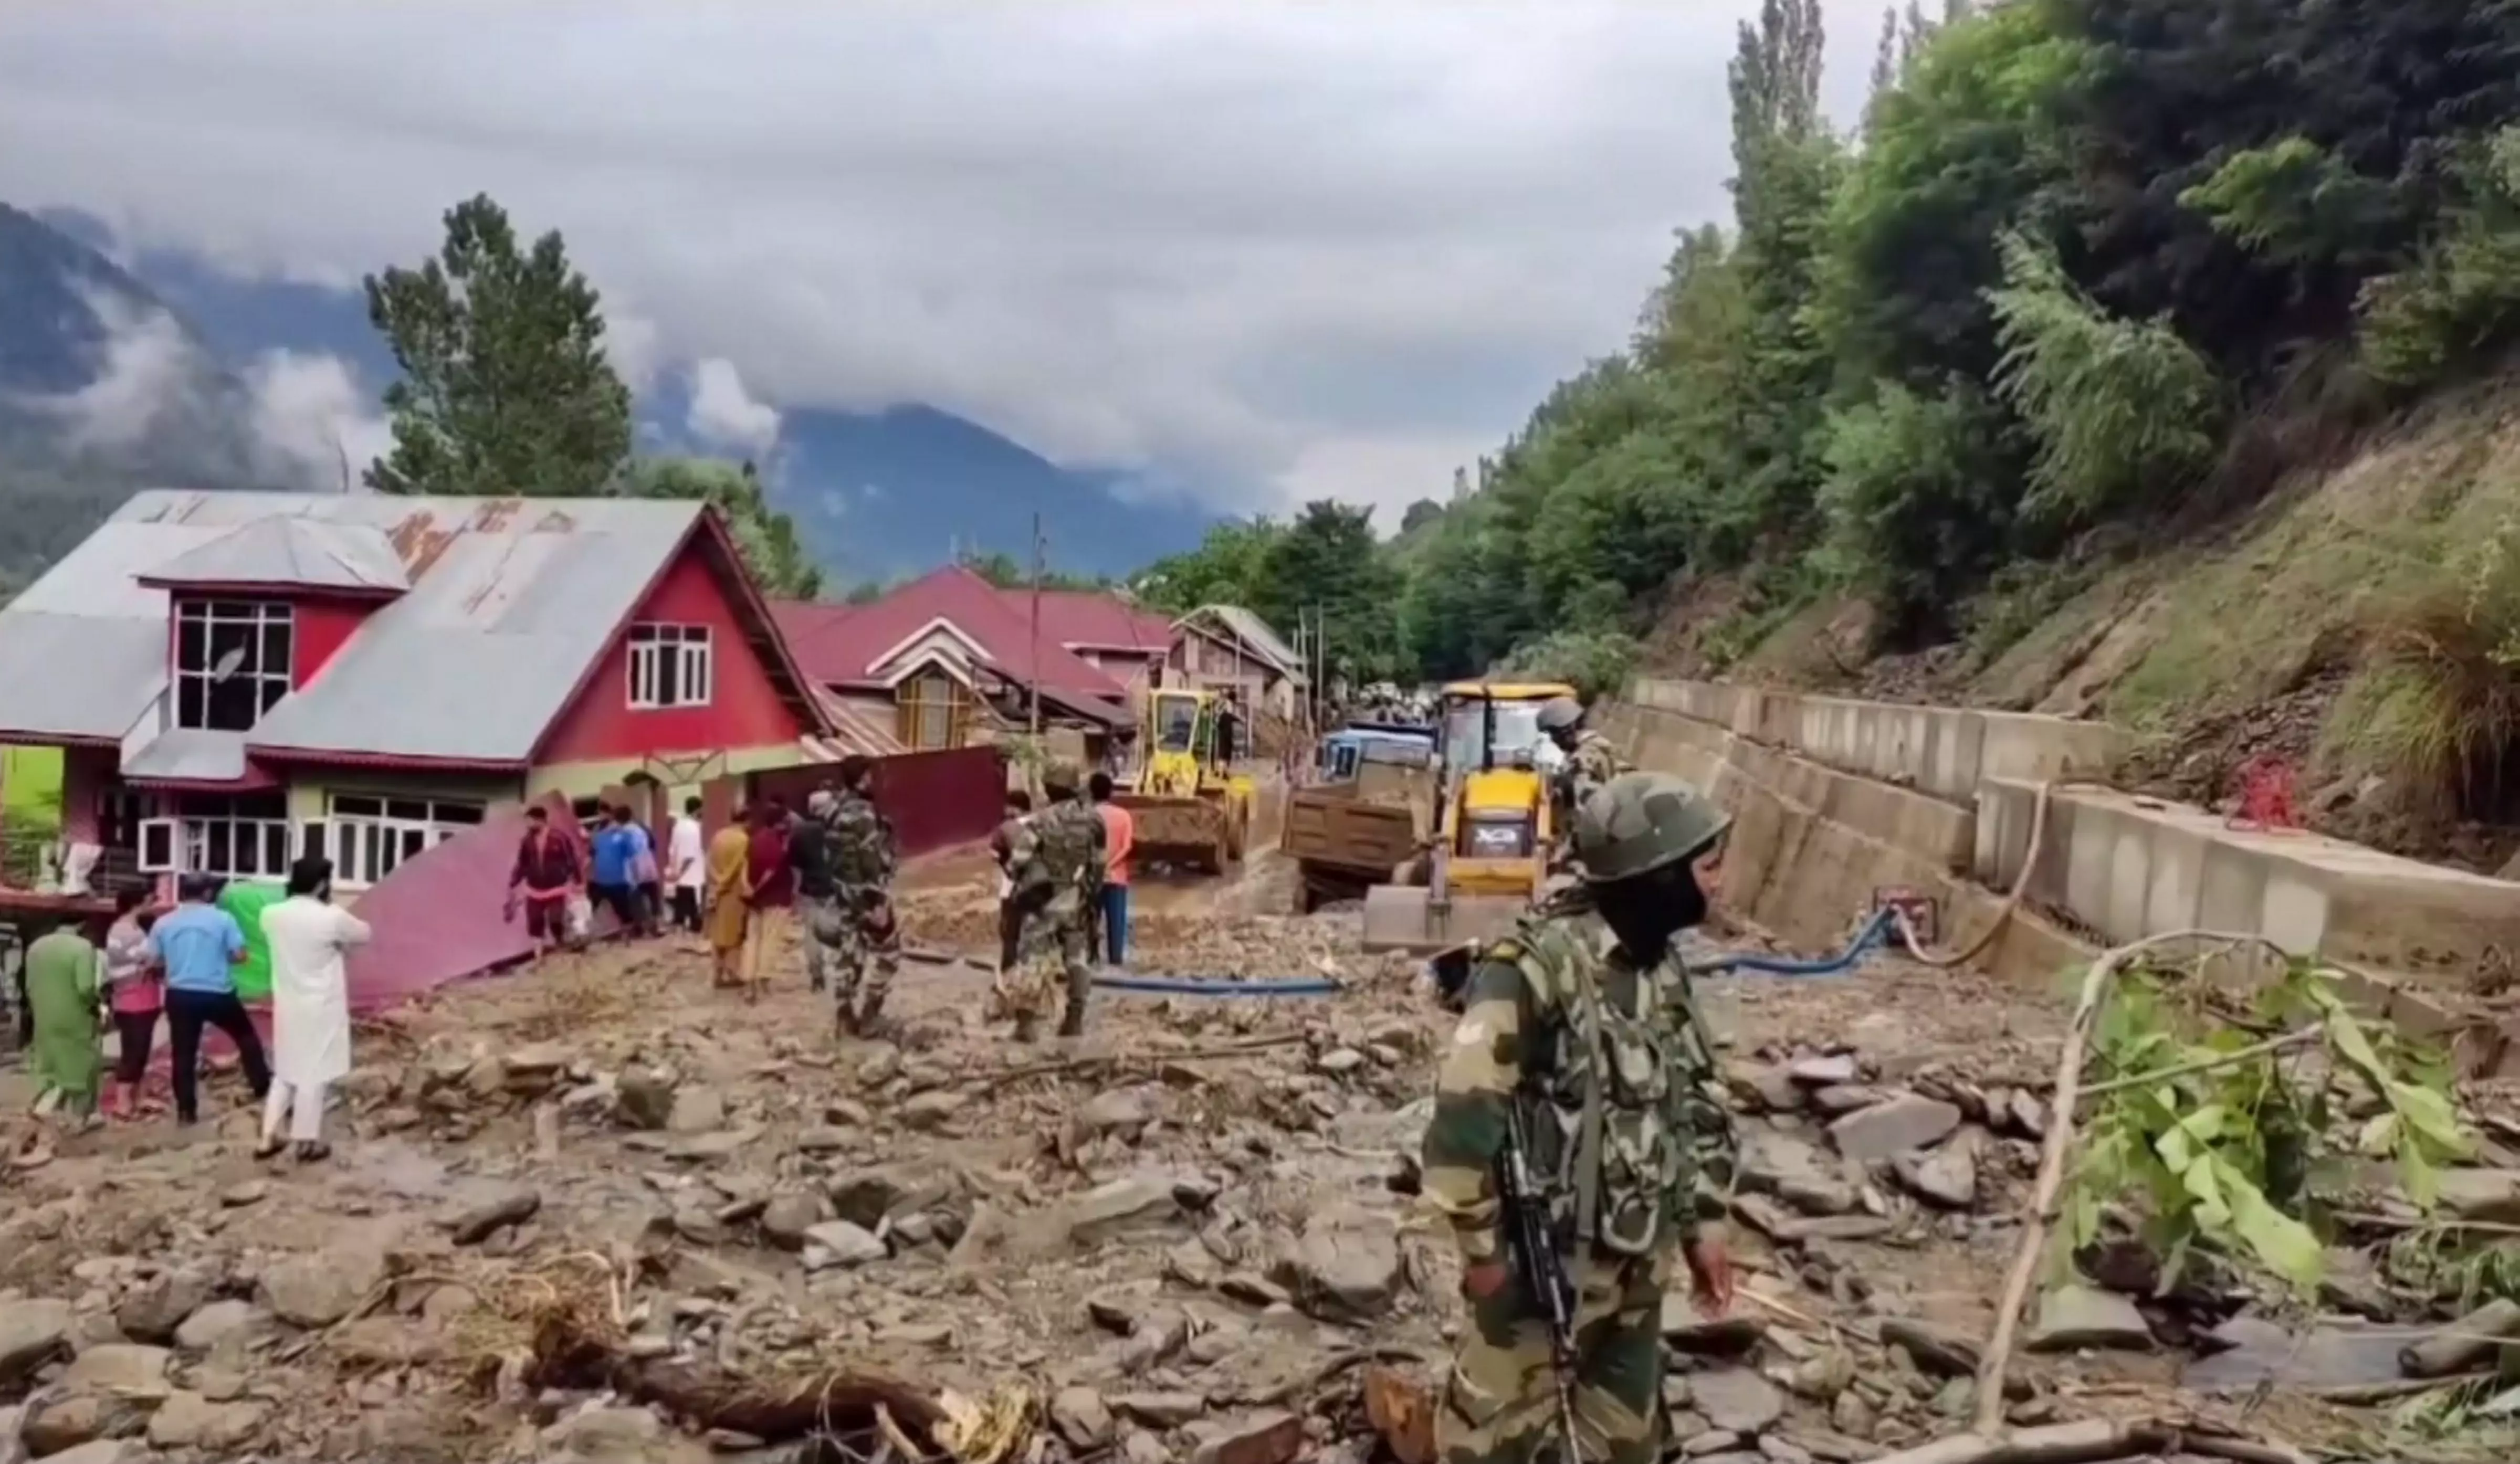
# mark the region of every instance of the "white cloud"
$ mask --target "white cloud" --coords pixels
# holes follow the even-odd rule
[[[359,487],[369,466],[391,449],[391,427],[346,363],[330,354],[278,351],[265,352],[246,375],[250,397],[248,422],[257,451],[270,469],[302,486],[322,490]]]
[[[65,443],[74,451],[118,454],[137,447],[173,413],[181,409],[210,365],[176,319],[163,310],[140,308],[124,296],[102,289],[83,289],[80,296],[107,333],[97,375],[86,386],[68,394],[40,399],[36,404],[60,418]]]
[[[766,454],[777,441],[781,418],[778,410],[751,396],[735,365],[722,357],[699,361],[691,372],[692,394],[686,423],[695,434],[713,445],[743,448],[757,454]]]
[[[663,364],[663,342],[660,330],[653,321],[608,298],[605,303],[605,350],[609,364],[633,393],[644,393],[653,384]]]
[[[629,0],[316,7],[271,0],[123,0],[123,4],[0,6],[0,135],[44,141],[0,151],[0,197],[22,205],[68,202],[247,269],[336,281],[432,249],[442,208],[487,190],[529,231],[559,227],[617,312],[611,349],[626,372],[663,359],[739,365],[748,400],[863,409],[919,401],[966,414],[1063,462],[1146,469],[1171,480],[1286,493],[1340,480],[1391,507],[1445,489],[1435,444],[1496,445],[1554,379],[1623,340],[1677,227],[1724,216],[1730,164],[1725,67],[1757,0],[1384,1],[1372,7],[1092,0],[1030,7],[964,0],[760,1],[733,8]],[[1829,0],[1832,113],[1853,115],[1879,20],[1878,0]]]

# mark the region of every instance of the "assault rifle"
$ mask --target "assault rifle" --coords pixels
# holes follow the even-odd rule
[[[1577,1365],[1574,1331],[1575,1290],[1561,1257],[1556,1249],[1549,1207],[1532,1176],[1519,1107],[1509,1100],[1507,1105],[1508,1123],[1507,1142],[1498,1160],[1508,1243],[1525,1289],[1539,1306],[1548,1333],[1564,1453],[1561,1464],[1582,1464],[1582,1449],[1573,1398]]]

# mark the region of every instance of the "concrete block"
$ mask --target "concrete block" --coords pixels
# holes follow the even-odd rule
[[[2322,882],[2283,864],[2270,864],[2258,931],[2292,955],[2303,956],[2320,954],[2326,922],[2327,901]]]

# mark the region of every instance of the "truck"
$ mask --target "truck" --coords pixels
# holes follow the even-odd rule
[[[1354,725],[1326,735],[1319,750],[1315,782],[1288,793],[1280,848],[1298,867],[1296,912],[1306,913],[1330,901],[1359,898],[1373,886],[1387,882],[1421,853],[1432,827],[1435,784],[1433,730],[1429,728],[1382,725]]]

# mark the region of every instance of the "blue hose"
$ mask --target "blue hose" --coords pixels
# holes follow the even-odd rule
[[[1214,997],[1249,997],[1260,998],[1327,996],[1342,993],[1344,985],[1332,979],[1314,977],[1274,980],[1230,978],[1203,979],[1114,975],[1097,975],[1091,983],[1096,989],[1151,994]]]
[[[1876,947],[1884,943],[1896,914],[1894,909],[1886,906],[1874,911],[1844,951],[1835,956],[1808,959],[1733,952],[1689,967],[1693,974],[1746,973],[1797,978],[1840,975],[1854,968]]]

